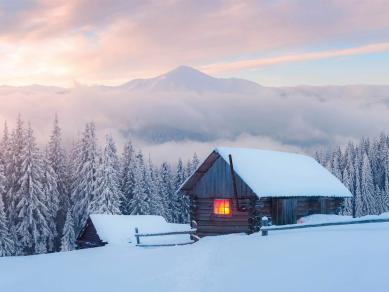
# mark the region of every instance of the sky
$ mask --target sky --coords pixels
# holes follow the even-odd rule
[[[117,85],[135,78],[149,78],[163,73],[183,64],[192,66],[214,76],[225,77],[241,77],[269,86],[291,86],[303,84],[316,85],[341,84],[389,84],[389,18],[387,14],[388,0],[310,0],[214,1],[198,0],[188,1],[170,0],[160,1],[96,0],[92,1],[76,0],[0,0],[0,84],[15,85],[39,84],[71,87],[75,84],[94,84]]]

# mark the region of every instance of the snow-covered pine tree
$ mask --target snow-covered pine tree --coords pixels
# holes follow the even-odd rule
[[[121,214],[120,208],[122,197],[119,180],[119,160],[117,154],[116,146],[111,135],[106,136],[106,144],[102,156],[102,161],[97,174],[97,187],[95,195],[91,202],[91,212],[101,214]]]
[[[345,160],[343,174],[343,178],[342,180],[345,186],[349,189],[351,193],[355,196],[355,178],[354,157],[354,149],[353,144],[349,143],[346,149],[345,154]],[[345,207],[343,211],[343,215],[354,215],[355,210],[353,210],[353,205],[354,197],[349,199],[345,199]]]
[[[67,212],[70,206],[69,190],[70,176],[68,168],[68,163],[65,149],[64,148],[62,140],[62,132],[59,124],[57,115],[55,115],[54,123],[53,128],[48,145],[47,156],[48,161],[55,175],[56,185],[57,190],[53,190],[58,196],[59,204],[59,208],[56,215],[55,221],[58,234],[55,239],[55,249],[58,250],[60,249],[60,243],[62,231],[65,221]]]
[[[381,209],[381,213],[389,212],[389,173],[387,173],[386,176],[383,191],[382,189],[381,205],[382,203]]]
[[[8,179],[7,179],[10,175],[7,168],[8,167],[10,166],[11,152],[11,141],[9,135],[8,126],[6,121],[4,124],[3,136],[0,143],[0,162],[3,164],[4,168],[4,175],[6,180],[5,183],[5,192],[6,194],[9,188],[9,184]]]
[[[130,204],[132,198],[134,194],[136,161],[135,160],[135,150],[130,140],[125,145],[121,161],[120,176],[120,187],[123,197],[121,205],[121,210],[122,214],[128,215],[131,213]]]
[[[361,199],[361,209],[362,215],[376,214],[375,202],[375,198],[374,194],[375,190],[372,173],[371,166],[369,159],[366,153],[364,153],[363,158],[362,164],[361,185],[361,191],[362,195]]]
[[[146,178],[147,192],[150,196],[151,200],[150,207],[150,214],[163,216],[164,212],[164,206],[162,200],[162,198],[159,192],[159,178],[158,173],[154,167],[150,157],[146,166]]]
[[[47,203],[42,184],[43,173],[42,158],[36,145],[35,140],[30,124],[26,133],[26,138],[24,147],[22,151],[21,160],[21,175],[18,184],[21,186],[15,194],[19,200],[15,207],[17,217],[16,228],[16,232],[18,240],[23,247],[22,252],[27,254],[34,253],[42,253],[46,252],[46,243],[51,231],[47,221],[48,215]]]
[[[43,170],[42,185],[45,198],[45,203],[47,207],[47,221],[51,231],[49,235],[47,240],[48,244],[48,251],[51,252],[58,250],[56,240],[58,238],[60,238],[60,232],[57,228],[58,212],[60,208],[60,203],[58,186],[57,184],[59,180],[55,172],[50,163],[48,155],[48,151],[46,149],[45,155],[43,159]]]
[[[11,137],[9,145],[10,149],[9,153],[9,157],[5,168],[7,180],[7,193],[5,197],[5,204],[10,222],[11,229],[11,233],[14,238],[15,245],[19,245],[16,236],[15,227],[17,223],[16,207],[19,202],[21,198],[18,194],[20,187],[20,183],[22,163],[22,156],[26,141],[25,136],[25,131],[23,126],[23,122],[20,115],[19,115],[17,120],[16,127],[13,131]]]
[[[136,159],[135,172],[134,171],[135,178],[134,191],[133,196],[130,202],[130,215],[146,215],[151,214],[151,199],[148,195],[147,189],[146,174],[146,170],[143,155],[141,151],[136,155]]]
[[[99,167],[99,153],[98,149],[94,123],[87,123],[80,142],[76,144],[78,152],[75,157],[72,183],[72,192],[71,197],[73,205],[73,217],[76,233],[82,228],[88,217],[90,212],[90,203],[94,198],[97,188],[96,178]]]
[[[61,251],[70,251],[74,249],[75,247],[75,242],[76,238],[74,228],[74,224],[71,210],[68,210],[64,226],[63,231],[61,242]]]
[[[175,211],[176,211],[172,197],[173,191],[174,193],[173,180],[172,182],[173,177],[170,166],[167,162],[163,162],[160,168],[159,175],[159,190],[164,208],[165,213],[164,214],[165,219],[169,222],[174,222],[175,215]]]
[[[189,198],[181,193],[182,192],[177,192],[177,191],[181,185],[182,185],[186,178],[185,171],[182,160],[180,159],[179,159],[177,164],[176,171],[174,179],[173,200],[173,202],[177,202],[176,203],[173,221],[179,223],[184,223],[188,222],[189,214]]]
[[[5,193],[6,187],[6,179],[4,175],[4,167],[2,163],[0,163],[0,257],[13,255],[14,251],[14,244],[9,231],[7,218],[3,202],[3,198]]]
[[[192,158],[191,165],[191,171],[188,175],[187,173],[188,176],[194,173],[199,166],[200,162],[199,157],[198,159],[197,153],[194,153]]]
[[[340,149],[338,146],[338,148],[333,154],[332,161],[332,165],[331,163],[332,168],[331,170],[332,172],[338,179],[342,181],[342,154]]]

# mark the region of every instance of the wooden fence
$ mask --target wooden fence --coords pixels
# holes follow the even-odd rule
[[[267,236],[269,231],[275,231],[288,230],[297,229],[310,228],[330,226],[346,225],[357,224],[378,223],[382,223],[389,222],[389,218],[365,219],[360,219],[349,221],[333,222],[329,222],[313,224],[297,224],[289,225],[273,226],[269,226],[270,222],[267,218],[262,218],[262,226],[260,229],[262,236]]]
[[[136,246],[143,247],[159,247],[174,246],[178,246],[192,244],[196,242],[200,239],[195,233],[197,232],[197,229],[193,229],[184,231],[175,231],[171,232],[155,233],[139,233],[139,232],[138,228],[135,228],[135,229]],[[158,244],[143,244],[140,242],[140,238],[143,237],[165,236],[178,235],[186,235],[184,234],[190,235],[190,237],[191,241],[180,243]]]

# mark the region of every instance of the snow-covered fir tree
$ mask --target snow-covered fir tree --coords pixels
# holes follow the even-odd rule
[[[101,214],[121,214],[120,208],[122,197],[120,186],[119,160],[117,154],[116,146],[111,135],[106,137],[106,144],[102,156],[102,160],[97,175],[97,187],[95,195],[91,202],[91,212]]]
[[[130,204],[132,198],[134,194],[135,178],[135,167],[136,163],[135,158],[135,150],[130,140],[125,145],[121,161],[120,174],[120,188],[122,193],[121,212],[127,215],[131,213]]]
[[[59,208],[57,208],[55,222],[58,235],[55,239],[55,248],[58,250],[60,246],[60,236],[62,233],[62,229],[65,223],[66,215],[70,205],[69,190],[70,189],[69,182],[69,178],[70,176],[68,167],[68,163],[66,153],[62,140],[62,132],[59,124],[57,115],[55,115],[54,123],[53,128],[48,145],[47,150],[47,159],[53,171],[52,177],[55,178],[55,183],[56,187],[53,191],[58,197]]]
[[[42,184],[44,196],[45,203],[48,209],[47,216],[47,220],[51,231],[48,237],[48,251],[52,252],[53,251],[58,250],[56,246],[56,240],[62,232],[56,228],[58,228],[57,222],[58,218],[58,212],[60,208],[61,204],[59,197],[60,196],[58,186],[58,182],[59,180],[57,175],[52,167],[48,157],[48,153],[47,150],[43,159],[43,171]]]
[[[94,123],[87,123],[80,142],[76,144],[77,146],[77,153],[74,158],[75,159],[74,164],[72,187],[72,193],[71,197],[73,206],[73,217],[76,233],[80,230],[88,218],[90,211],[90,204],[96,195],[97,185],[97,174],[99,167],[99,154]]]
[[[130,201],[130,215],[144,215],[151,214],[151,198],[148,192],[147,187],[148,189],[146,178],[146,169],[142,152],[139,152],[136,156],[136,161],[134,173],[135,177],[135,181],[133,195],[132,199]]]
[[[176,208],[173,221],[179,223],[185,223],[188,221],[189,215],[189,198],[181,193],[177,191],[181,185],[182,185],[186,178],[185,170],[184,167],[183,163],[181,159],[179,159],[177,164],[176,171],[174,179],[174,189],[173,200],[177,202],[176,204]]]
[[[75,242],[76,238],[74,228],[74,224],[71,210],[68,210],[63,230],[63,232],[61,240],[61,251],[70,251],[74,249],[75,247]]]
[[[19,200],[15,206],[16,220],[16,233],[19,243],[23,245],[21,252],[27,254],[31,252],[40,253],[46,252],[47,239],[50,237],[51,230],[48,223],[48,209],[46,203],[46,197],[43,190],[42,179],[44,175],[42,163],[42,157],[37,147],[31,126],[29,124],[25,138],[25,144],[22,150],[21,161],[21,168],[20,177],[18,183],[20,187],[15,194]]]
[[[375,192],[378,189],[374,187],[373,176],[371,167],[370,162],[366,153],[363,156],[362,166],[361,181],[361,210],[362,214],[375,214],[377,213],[375,201]]]
[[[0,257],[3,256],[8,256],[13,255],[14,251],[14,244],[9,231],[7,216],[5,210],[3,202],[3,198],[5,194],[6,186],[6,179],[4,173],[4,167],[3,163],[0,163]]]
[[[173,198],[174,191],[175,193],[173,182],[173,177],[170,165],[166,162],[162,162],[159,172],[159,192],[163,203],[164,209],[164,215],[165,219],[169,222],[174,222],[176,209],[176,203]]]
[[[23,122],[20,115],[19,115],[17,120],[16,127],[13,131],[11,137],[9,144],[10,148],[9,157],[7,165],[5,166],[7,179],[8,182],[7,193],[5,197],[5,204],[9,218],[10,222],[11,230],[12,235],[14,236],[15,244],[17,244],[16,235],[14,228],[15,228],[17,221],[17,216],[15,212],[17,206],[21,198],[18,194],[20,187],[21,172],[22,166],[22,159],[23,151],[25,147],[25,130],[23,126]]]
[[[150,157],[146,166],[146,175],[147,191],[150,195],[151,200],[150,209],[151,207],[150,213],[153,215],[158,215],[163,216],[165,212],[164,208],[163,199],[160,194],[159,189],[159,178],[157,169],[155,169]]]

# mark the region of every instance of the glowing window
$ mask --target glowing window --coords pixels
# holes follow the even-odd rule
[[[231,204],[229,199],[215,199],[214,202],[214,214],[221,215],[230,215],[231,213]]]

